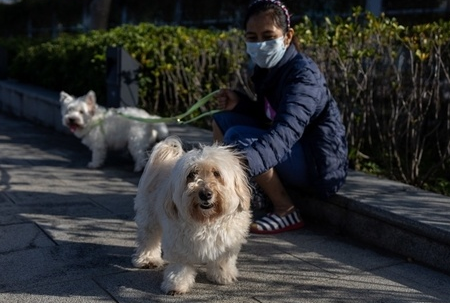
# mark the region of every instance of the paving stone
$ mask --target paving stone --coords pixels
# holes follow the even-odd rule
[[[39,303],[71,303],[94,302],[114,303],[118,302],[111,298],[107,292],[102,289],[90,278],[84,278],[77,280],[71,280],[69,283],[65,282],[59,283],[50,283],[36,287],[26,288],[14,292],[0,293],[0,302],[15,303],[22,303],[26,302]]]
[[[0,293],[5,292],[18,292],[22,289],[27,289],[31,287],[39,287],[59,283],[69,283],[76,280],[89,278],[98,275],[102,275],[120,272],[125,268],[130,268],[131,264],[131,260],[132,248],[120,246],[104,245],[85,243],[71,243],[69,242],[50,247],[43,247],[18,251],[0,255],[0,268],[2,269],[0,277]]]
[[[55,244],[44,232],[33,223],[29,222],[30,223],[25,223],[4,225],[0,226],[0,254],[3,253],[11,252],[38,247],[54,246]]]
[[[28,222],[28,220],[19,214],[18,206],[14,204],[8,199],[6,199],[6,197],[7,196],[0,192],[0,226],[3,225],[15,224],[19,223]],[[2,201],[1,199],[2,195],[5,199]]]

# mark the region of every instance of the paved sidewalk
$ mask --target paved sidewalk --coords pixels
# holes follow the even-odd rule
[[[196,284],[190,294],[171,298],[160,293],[159,286],[162,280],[162,272],[158,270],[139,270],[132,267],[130,257],[133,252],[135,232],[133,201],[140,175],[132,172],[133,162],[121,154],[114,154],[102,170],[92,170],[85,168],[91,154],[75,137],[58,133],[21,120],[0,114],[0,302],[44,302],[48,303],[103,302],[344,302],[450,302],[450,275],[431,269],[389,252],[351,239],[334,228],[311,220],[304,229],[275,236],[251,236],[240,254],[238,266],[241,274],[239,281],[232,285],[220,286],[209,283],[205,275],[204,268],[200,266]],[[176,126],[171,128],[172,132],[189,141],[208,142],[209,132]]]

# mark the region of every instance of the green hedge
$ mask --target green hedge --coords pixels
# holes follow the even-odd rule
[[[395,19],[374,16],[357,9],[348,18],[326,19],[322,26],[318,26],[306,19],[295,26],[295,32],[301,42],[302,49],[316,61],[325,74],[331,91],[340,105],[350,146],[350,159],[353,168],[380,174],[424,188],[433,186],[435,190],[445,193],[449,193],[448,179],[450,124],[450,81],[449,72],[450,22],[442,22],[410,27],[401,26]],[[248,88],[247,60],[241,30],[217,31],[170,26],[155,26],[151,24],[141,24],[136,26],[127,25],[105,32],[96,32],[75,36],[62,36],[52,41],[25,48],[14,58],[11,68],[11,76],[21,81],[35,84],[56,90],[63,90],[76,95],[84,94],[90,89],[95,90],[102,101],[106,95],[106,47],[111,46],[123,46],[142,66],[140,73],[140,106],[151,112],[166,116],[183,112],[198,99],[210,92],[222,87]],[[206,104],[201,112],[212,109],[215,104]],[[203,119],[202,127],[208,127],[208,119]]]
[[[104,100],[106,95],[106,50],[108,46],[121,46],[142,65],[139,78],[140,96],[140,106],[152,112],[164,115],[184,110],[202,96],[220,87],[236,85],[236,73],[240,72],[242,65],[245,60],[245,54],[242,49],[242,34],[235,30],[220,32],[171,26],[157,26],[150,24],[141,24],[136,26],[127,25],[113,29],[107,32],[94,31],[87,34],[62,36],[54,40],[24,49],[14,59],[11,68],[11,76],[21,81],[40,85],[50,89],[63,90],[75,95],[85,94],[90,88],[96,91],[100,100]]]

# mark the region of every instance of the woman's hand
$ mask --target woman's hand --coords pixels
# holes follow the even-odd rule
[[[233,91],[229,89],[221,89],[217,95],[218,107],[221,110],[232,110],[237,104],[239,102],[239,98],[237,94]]]

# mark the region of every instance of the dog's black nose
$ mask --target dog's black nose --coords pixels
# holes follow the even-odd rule
[[[199,198],[203,201],[207,201],[211,199],[212,197],[212,191],[210,189],[204,188],[206,189],[202,189],[199,193]]]

